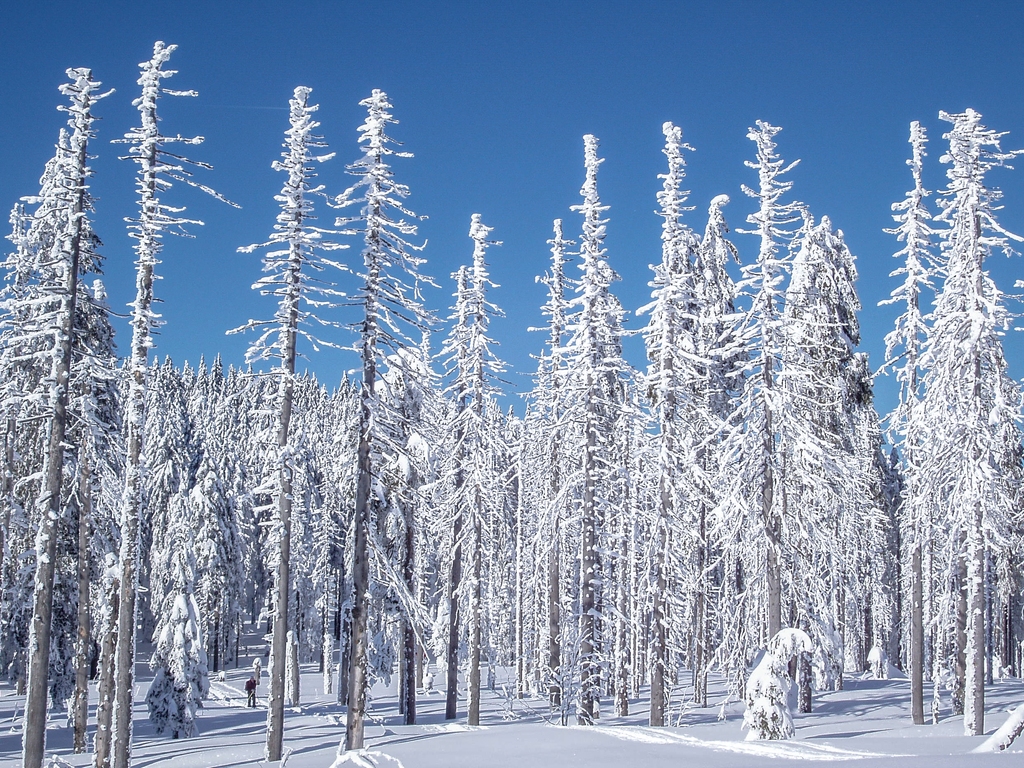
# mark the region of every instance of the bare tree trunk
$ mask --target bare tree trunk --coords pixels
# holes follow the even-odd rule
[[[475,490],[475,513],[471,524],[472,540],[470,549],[471,565],[471,579],[468,610],[469,628],[469,665],[467,685],[467,723],[472,726],[480,725],[480,672],[482,635],[481,626],[482,613],[481,596],[482,554],[483,545],[482,536],[482,524],[483,508],[481,490],[478,486]]]
[[[616,580],[616,599],[617,605],[615,647],[616,671],[615,686],[615,710],[617,716],[624,717],[629,715],[629,703],[628,694],[630,671],[627,623],[630,612],[629,599],[625,589],[624,570],[628,562],[629,553],[625,536],[625,516],[621,516],[620,525],[620,535],[621,547]]]
[[[958,562],[955,586],[956,615],[955,620],[955,646],[953,687],[951,692],[952,708],[952,715],[964,715],[966,668],[967,626],[968,622],[967,579],[966,564],[962,556]]]
[[[912,717],[914,724],[924,724],[924,643],[922,555],[920,543],[915,540],[911,557],[911,619],[910,664]]]
[[[986,546],[985,551],[985,578],[984,582],[985,626],[985,685],[990,686],[994,684],[995,664],[994,658],[995,646],[995,633],[996,627],[994,617],[996,599],[992,555]]]
[[[401,710],[406,725],[416,724],[416,696],[417,682],[416,669],[417,643],[411,616],[405,615],[402,622],[403,649],[402,656],[402,677],[403,695],[401,703]],[[405,505],[404,513],[405,521],[402,562],[402,576],[409,595],[416,594],[415,575],[415,511],[413,503],[410,499]],[[415,474],[410,480],[414,486],[418,484]]]
[[[98,685],[98,701],[96,715],[97,724],[94,746],[94,768],[110,768],[115,687],[115,653],[117,645],[119,603],[120,589],[119,580],[114,578],[105,596],[109,607],[102,633],[99,664],[100,674]]]
[[[90,644],[90,578],[89,547],[92,496],[89,460],[83,447],[79,450],[78,527],[78,623],[75,659],[76,683],[72,708],[74,725],[73,749],[76,754],[84,753],[86,749],[86,728],[88,716],[88,652]]]
[[[214,617],[214,630],[212,634],[212,646],[213,670],[215,673],[220,671],[220,657],[221,637],[220,616],[218,612]]]
[[[840,572],[835,574],[834,588],[836,596],[836,605],[837,629],[840,639],[840,651],[841,657],[839,665],[840,669],[838,677],[834,685],[836,691],[844,689],[844,671],[847,636],[846,615],[846,598],[844,582],[845,574]]]
[[[446,699],[445,720],[454,720],[457,716],[459,629],[459,590],[462,573],[462,534],[463,522],[461,512],[456,512],[453,528],[454,551],[448,588],[449,609],[448,640],[446,655]]]

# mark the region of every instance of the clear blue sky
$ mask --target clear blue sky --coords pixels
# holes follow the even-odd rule
[[[376,87],[388,91],[401,124],[391,131],[416,158],[396,162],[396,175],[413,190],[409,205],[422,216],[429,272],[442,284],[427,300],[446,315],[452,289],[449,274],[470,257],[469,216],[478,211],[505,245],[490,252],[497,289],[492,297],[508,314],[492,326],[516,388],[525,390],[542,337],[525,329],[543,323],[538,308],[545,296],[533,277],[546,269],[551,220],[562,216],[570,237],[579,231],[579,216],[570,212],[582,183],[582,134],[593,133],[602,140],[601,195],[610,208],[607,244],[611,263],[624,278],[614,289],[630,310],[647,302],[650,263],[659,260],[659,220],[653,213],[663,162],[661,124],[675,121],[697,151],[688,155],[693,227],[700,230],[709,199],[729,194],[728,221],[737,228],[754,207],[738,188],[757,179],[742,163],[754,154],[745,130],[758,118],[784,127],[777,140],[783,157],[803,160],[792,175],[795,196],[842,229],[859,261],[864,345],[877,368],[895,310],[875,306],[893,288],[889,206],[909,188],[907,130],[912,119],[926,124],[932,140],[925,181],[932,190],[945,184],[939,110],[978,109],[989,127],[1010,131],[1003,148],[1024,148],[1024,4],[1017,2],[393,2],[2,2],[0,6],[0,206],[32,193],[62,122],[57,89],[68,66],[88,66],[117,93],[102,104],[95,163],[96,227],[106,244],[108,290],[118,311],[134,297],[133,257],[122,219],[133,212],[133,165],[115,160],[121,148],[107,143],[135,124],[137,63],[149,57],[154,39],[178,44],[170,87],[199,90],[199,99],[166,99],[162,107],[164,132],[207,137],[190,155],[216,166],[200,178],[243,206],[236,211],[179,186],[164,198],[206,221],[193,240],[169,239],[157,289],[166,321],[155,350],[179,363],[222,352],[226,362],[240,363],[246,341],[223,332],[273,308],[248,288],[259,273],[258,257],[234,251],[269,234],[282,179],[269,166],[279,154],[288,98],[296,85],[311,85],[326,139],[339,156],[322,167],[321,179],[334,194],[348,186],[343,164],[357,157],[358,101]],[[1023,169],[992,172],[990,182],[1006,191],[1003,225],[1024,233]],[[333,385],[355,358],[329,350],[311,356],[310,368]],[[991,268],[1004,291],[1024,272],[1021,262],[996,258]],[[1007,342],[1014,375],[1024,375],[1024,344],[1017,333]],[[880,411],[892,405],[891,378],[878,382]],[[756,238],[736,234],[745,261],[756,253]],[[636,340],[629,351],[635,364],[646,365]],[[127,349],[127,327],[120,324],[119,344]]]

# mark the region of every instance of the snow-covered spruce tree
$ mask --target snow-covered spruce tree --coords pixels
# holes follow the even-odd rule
[[[597,187],[597,172],[602,159],[597,156],[598,139],[590,134],[584,136],[585,180],[581,192],[583,203],[571,207],[583,215],[583,231],[580,241],[581,277],[571,306],[576,310],[570,323],[572,335],[567,344],[570,383],[567,387],[569,418],[582,425],[581,464],[579,595],[579,637],[578,664],[580,685],[578,719],[581,724],[592,724],[597,712],[597,703],[602,689],[600,628],[602,612],[601,590],[603,582],[600,549],[605,524],[610,526],[609,477],[615,475],[616,467],[608,452],[624,398],[623,375],[626,370],[621,347],[623,308],[609,288],[618,277],[608,263],[604,240],[607,220],[601,216],[609,208],[601,203]]]
[[[7,283],[3,292],[3,328],[0,332],[4,414],[6,422],[4,459],[3,562],[0,574],[0,666],[19,694],[25,694],[29,632],[32,619],[38,501],[47,420],[45,379],[50,372],[52,333],[47,324],[40,324],[36,319],[54,308],[42,292],[42,286],[54,281],[43,273],[53,241],[54,218],[29,212],[24,202],[15,205],[11,215],[12,232],[7,238],[16,246],[4,262]],[[46,164],[36,199],[56,200],[55,188],[61,179],[60,164],[66,154],[60,152]],[[59,146],[67,148],[67,131],[60,132]]]
[[[793,184],[780,178],[796,164],[785,165],[776,152],[775,136],[781,129],[759,120],[747,135],[757,146],[757,160],[745,164],[758,171],[760,183],[757,191],[744,186],[742,191],[759,202],[759,209],[746,220],[756,228],[741,231],[759,236],[760,244],[757,262],[743,267],[743,278],[737,287],[748,308],[739,314],[734,336],[741,347],[744,377],[729,419],[723,429],[716,515],[716,535],[723,547],[728,579],[732,581],[737,596],[723,601],[723,609],[730,613],[722,618],[731,627],[724,633],[722,654],[741,658],[776,635],[782,624],[782,571],[781,504],[777,494],[778,434],[779,405],[776,391],[782,342],[780,335],[783,297],[781,287],[787,258],[779,252],[794,236],[790,226],[799,219],[799,205],[781,201]],[[742,675],[745,662],[732,666]]]
[[[491,350],[495,342],[487,336],[490,318],[502,314],[499,308],[487,300],[488,290],[496,286],[489,278],[486,261],[486,249],[501,242],[487,239],[492,229],[483,224],[480,214],[473,214],[469,234],[474,243],[472,267],[463,267],[454,275],[458,288],[452,320],[454,324],[441,354],[447,357],[446,369],[453,379],[449,387],[457,405],[448,432],[460,436],[453,455],[454,465],[450,468],[454,476],[451,512],[457,526],[467,533],[456,536],[456,557],[465,542],[468,556],[468,582],[465,589],[468,625],[467,721],[471,725],[480,725],[480,673],[482,630],[481,582],[484,568],[484,529],[489,527],[489,511],[495,507],[496,481],[490,459],[495,450],[485,417],[488,402],[496,392],[495,378],[504,371],[504,365]],[[453,593],[451,610],[455,612],[459,595]],[[456,660],[449,656],[449,664]]]
[[[196,463],[200,454],[187,408],[187,396],[181,372],[168,357],[161,363],[155,360],[148,370],[142,457],[146,470],[142,485],[139,584],[146,589],[139,596],[140,623],[144,632],[152,633],[156,625],[156,616],[174,582],[172,535],[175,520],[183,511]]]
[[[1012,253],[1008,241],[1022,239],[1004,230],[995,219],[1001,193],[986,186],[985,175],[992,167],[1004,166],[1020,152],[1003,152],[1000,147],[1001,134],[984,127],[976,110],[957,114],[939,113],[952,127],[945,135],[950,149],[941,159],[950,166],[937,220],[949,226],[940,232],[945,279],[932,314],[933,321],[920,365],[925,371],[923,411],[928,416],[927,447],[920,460],[923,503],[949,510],[946,522],[948,541],[955,555],[951,564],[965,578],[965,734],[976,735],[984,732],[984,677],[986,614],[985,574],[986,552],[1003,548],[1009,516],[1018,490],[1015,474],[1008,471],[1004,457],[1006,429],[1017,431],[1013,424],[1019,416],[1016,388],[1009,384],[1001,337],[1010,320],[1001,293],[983,266],[992,249]]]
[[[179,216],[181,209],[164,206],[160,197],[175,180],[196,187],[223,201],[228,202],[211,189],[193,181],[187,166],[210,167],[186,159],[165,149],[171,143],[199,144],[202,137],[163,136],[158,125],[157,103],[161,95],[196,96],[195,91],[178,91],[164,88],[161,81],[176,73],[162,68],[177,47],[156,41],[151,59],[140,64],[141,96],[132,102],[139,111],[140,124],[118,141],[129,145],[128,159],[137,163],[138,217],[129,220],[129,236],[136,240],[137,295],[131,306],[132,337],[128,389],[125,408],[126,453],[120,551],[121,576],[113,735],[113,768],[129,768],[132,731],[131,718],[133,697],[139,560],[139,527],[142,487],[141,466],[148,352],[153,345],[152,332],[158,323],[159,315],[153,311],[155,269],[162,249],[163,232],[179,232],[184,225],[202,223]]]
[[[416,233],[415,215],[401,202],[409,195],[409,188],[395,181],[388,161],[390,157],[410,157],[409,153],[394,150],[394,141],[385,132],[388,125],[397,123],[389,111],[391,106],[384,91],[376,90],[359,104],[367,108],[367,119],[359,129],[363,156],[348,167],[348,172],[357,177],[357,182],[337,199],[341,207],[361,205],[358,216],[338,219],[337,226],[352,227],[363,236],[363,270],[358,276],[364,282],[352,301],[362,309],[362,320],[357,323],[362,371],[358,435],[356,496],[352,548],[353,603],[349,657],[349,674],[346,746],[350,749],[362,749],[367,687],[367,598],[370,576],[369,526],[374,523],[373,492],[375,459],[379,462],[379,448],[374,446],[380,406],[376,393],[378,368],[387,352],[412,345],[401,329],[403,324],[422,331],[432,318],[421,303],[420,286],[431,281],[418,271],[424,260],[414,253],[423,247],[414,245],[407,239]],[[391,363],[401,364],[401,356],[391,356]]]
[[[897,227],[886,230],[905,245],[893,256],[903,260],[903,265],[890,273],[891,277],[903,277],[903,281],[882,304],[903,303],[906,310],[896,319],[896,328],[886,336],[886,367],[894,367],[900,387],[900,401],[889,417],[889,429],[902,453],[903,481],[901,490],[900,513],[905,545],[910,550],[910,584],[909,673],[911,684],[912,721],[916,724],[924,724],[924,573],[922,565],[923,549],[930,540],[931,513],[922,504],[918,458],[919,449],[923,442],[923,415],[919,411],[921,399],[920,355],[928,330],[922,307],[922,293],[926,296],[934,292],[933,278],[936,267],[931,249],[934,231],[929,223],[932,217],[924,202],[929,192],[923,187],[922,168],[927,139],[925,128],[915,121],[909,126],[912,157],[908,160],[914,183],[904,200],[892,206]]]
[[[226,630],[240,621],[243,583],[242,550],[239,532],[228,491],[208,454],[203,459],[198,472],[196,483],[189,494],[192,516],[196,523],[195,555],[197,568],[195,589],[198,604],[205,622],[204,633],[211,645],[213,672],[218,672],[223,662],[222,639],[227,634]]]
[[[46,243],[40,242],[40,266],[47,278],[40,285],[40,298],[46,305],[37,315],[38,332],[49,336],[49,372],[45,380],[48,421],[41,490],[37,503],[40,520],[35,545],[36,565],[29,653],[28,686],[23,737],[23,764],[29,768],[40,768],[44,754],[55,571],[57,555],[58,522],[64,509],[62,491],[76,307],[79,296],[78,283],[83,264],[88,262],[86,255],[98,244],[86,217],[91,207],[88,191],[88,142],[93,135],[94,103],[107,94],[97,93],[100,84],[92,79],[91,69],[74,69],[67,72],[71,82],[60,87],[62,93],[69,97],[69,134],[58,145],[53,186],[36,203],[35,219],[45,231]]]
[[[155,638],[155,650],[149,666],[156,672],[146,697],[150,718],[158,734],[169,734],[171,738],[189,738],[197,735],[196,714],[208,692],[209,685],[205,645],[199,613],[194,594],[195,564],[193,555],[192,520],[183,515],[176,522],[174,532],[174,584],[163,605]]]
[[[286,131],[282,159],[273,162],[273,169],[287,174],[287,179],[278,197],[281,209],[269,241],[238,249],[247,253],[264,248],[264,275],[252,288],[278,299],[278,308],[272,320],[253,320],[229,333],[255,329],[261,333],[247,350],[247,363],[262,360],[276,361],[273,374],[277,384],[277,440],[271,485],[276,502],[277,569],[275,579],[273,634],[270,658],[266,760],[281,760],[284,724],[286,647],[290,588],[290,551],[292,518],[295,444],[291,426],[295,396],[295,367],[298,339],[303,338],[316,349],[328,344],[306,329],[311,325],[333,325],[317,316],[318,309],[335,306],[342,294],[334,288],[333,280],[321,276],[325,271],[341,269],[341,265],[324,257],[323,252],[345,247],[322,239],[332,231],[312,226],[313,199],[324,187],[313,185],[315,164],[332,158],[333,154],[315,155],[314,151],[325,146],[314,131],[320,125],[312,118],[319,106],[308,104],[310,88],[299,86],[290,100],[290,128]]]
[[[792,261],[792,277],[785,293],[778,398],[782,417],[777,426],[781,472],[777,483],[781,494],[780,537],[785,543],[785,567],[788,572],[788,595],[797,622],[815,641],[828,680],[842,674],[843,648],[834,648],[832,638],[843,631],[846,596],[856,589],[861,573],[856,569],[866,556],[865,516],[860,505],[868,497],[867,476],[858,472],[853,446],[854,438],[844,409],[851,395],[845,384],[859,335],[856,313],[860,306],[855,288],[856,268],[841,231],[833,231],[827,216],[816,226],[807,211]],[[800,711],[811,711],[811,689],[809,658],[801,657]],[[865,398],[870,402],[870,381]]]
[[[33,260],[28,236],[30,221],[24,203],[20,202],[13,207],[10,215],[11,233],[5,237],[14,245],[14,250],[8,253],[2,265],[5,271],[5,284],[0,295],[0,307],[3,313],[3,326],[0,330],[0,363],[3,373],[2,397],[4,429],[3,476],[0,525],[0,594],[5,594],[8,583],[8,553],[11,545],[10,526],[15,504],[14,492],[15,472],[15,444],[17,429],[17,415],[24,397],[25,365],[17,339],[24,337],[22,325],[28,313],[24,300],[28,293],[28,287],[33,271]],[[4,663],[5,649],[0,646],[0,668],[7,668]]]
[[[652,303],[637,312],[650,311],[650,319],[644,333],[650,363],[646,380],[649,399],[657,421],[658,467],[658,510],[654,525],[652,576],[654,595],[650,657],[651,684],[650,725],[664,727],[667,701],[666,676],[668,664],[668,571],[673,568],[670,538],[675,540],[673,550],[690,546],[681,533],[670,535],[698,500],[689,469],[695,462],[695,385],[698,380],[695,337],[695,323],[697,312],[694,268],[699,241],[695,233],[681,221],[684,212],[693,209],[684,205],[689,193],[680,187],[686,171],[682,150],[692,148],[682,143],[682,129],[667,122],[663,126],[666,144],[663,151],[668,160],[668,173],[658,175],[663,181],[663,189],[658,194],[662,223],[662,262],[653,266]]]

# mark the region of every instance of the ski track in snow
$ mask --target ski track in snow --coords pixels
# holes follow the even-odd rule
[[[488,730],[489,726],[474,726],[458,723],[448,723],[437,725],[427,725],[421,726],[426,733],[452,733],[476,731]]]
[[[664,729],[638,726],[621,728],[598,726],[570,726],[576,728],[585,728],[589,731],[600,733],[622,740],[654,745],[679,744],[753,756],[781,759],[829,761],[842,761],[884,757],[891,758],[906,757],[901,755],[845,750],[829,746],[797,741],[745,741],[741,742],[709,741]]]
[[[211,681],[210,686],[209,695],[213,698],[223,703],[228,706],[237,705],[236,699],[239,701],[245,701],[247,697],[246,693],[238,688],[219,681]]]

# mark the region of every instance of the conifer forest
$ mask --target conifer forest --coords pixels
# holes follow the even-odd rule
[[[975,110],[940,114],[941,136],[910,123],[905,198],[892,202],[889,287],[898,316],[880,361],[860,350],[858,267],[840,226],[801,202],[783,129],[760,120],[748,128],[747,184],[698,207],[687,200],[688,145],[678,124],[663,123],[663,167],[642,204],[660,218],[661,251],[649,254],[649,303],[627,307],[616,297],[617,254],[604,243],[615,216],[600,196],[603,152],[597,136],[583,135],[578,195],[552,214],[549,268],[537,278],[545,325],[532,335],[536,366],[526,397],[508,393],[509,370],[490,332],[503,298],[488,269],[502,245],[485,212],[467,217],[464,266],[449,276],[433,274],[404,170],[415,162],[416,134],[382,89],[367,94],[347,145],[323,141],[313,90],[296,86],[289,102],[279,157],[252,158],[278,171],[277,218],[239,244],[266,312],[231,329],[249,344],[244,364],[180,364],[154,352],[164,237],[182,231],[203,239],[185,205],[209,195],[230,208],[190,126],[160,118],[166,100],[196,95],[170,65],[176,46],[158,42],[138,73],[134,128],[100,123],[107,91],[90,69],[67,69],[51,158],[40,158],[40,185],[12,203],[0,303],[0,687],[19,702],[15,721],[24,768],[43,768],[58,722],[95,768],[129,768],[141,719],[163,740],[197,737],[220,674],[253,668],[266,721],[256,736],[268,762],[288,760],[286,727],[304,698],[303,674],[336,709],[339,758],[366,748],[378,718],[412,726],[428,700],[445,719],[479,727],[498,696],[559,726],[600,726],[644,708],[644,726],[671,729],[695,711],[741,714],[748,740],[787,740],[822,700],[859,680],[899,680],[909,693],[905,723],[926,726],[953,718],[968,737],[992,733],[992,687],[1021,675],[1024,628],[1024,506],[1021,384],[1009,375],[1003,340],[1018,323],[1012,286],[997,286],[987,266],[1024,239],[1000,225],[1001,193],[989,175],[1024,152]],[[104,232],[94,231],[91,160],[115,152],[134,169],[137,207],[125,224],[134,246],[137,288],[125,334],[117,333],[103,280]],[[339,382],[317,380],[302,358],[348,354],[353,370]],[[872,392],[881,375],[899,383],[896,409],[879,414]],[[324,163],[343,165],[349,187],[335,189],[317,180]],[[1024,706],[1000,730],[1003,749],[1024,729]],[[628,335],[638,335],[648,359],[638,368],[623,349]],[[926,190],[922,170],[931,163],[946,186]]]

